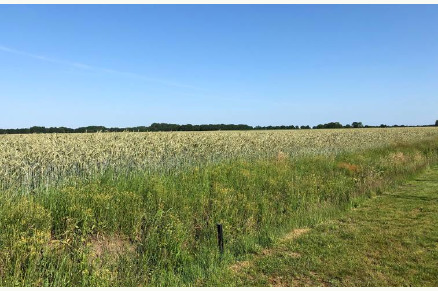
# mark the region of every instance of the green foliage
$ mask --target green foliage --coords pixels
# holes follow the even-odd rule
[[[353,122],[352,125],[353,128],[360,128],[364,127],[362,123],[363,122]]]
[[[0,134],[18,134],[41,133],[85,133],[108,132],[156,132],[179,131],[209,131],[232,130],[273,130],[296,129],[312,129],[309,125],[296,126],[292,125],[268,126],[255,126],[255,127],[244,124],[205,124],[197,125],[187,124],[183,125],[164,123],[153,123],[149,126],[142,126],[121,128],[117,127],[108,128],[104,126],[94,126],[80,127],[75,129],[64,127],[51,127],[47,128],[43,126],[34,126],[29,128],[7,129],[0,129]],[[387,125],[382,124],[378,126],[363,125],[362,122],[353,122],[352,125],[348,124],[344,126],[338,122],[331,122],[324,124],[318,124],[317,126],[313,126],[313,129],[334,128],[362,128],[391,127]],[[392,127],[405,127],[405,125],[393,125]],[[418,125],[415,127],[428,126],[432,126],[430,125]],[[438,120],[435,124],[437,127]]]
[[[239,158],[206,165],[189,167],[185,170],[166,173],[156,173],[145,171],[131,171],[124,174],[109,172],[77,181],[73,185],[39,190],[31,196],[0,194],[0,256],[0,285],[37,286],[181,286],[206,284],[233,261],[272,245],[277,237],[291,228],[312,226],[333,217],[360,197],[367,197],[405,179],[437,160],[438,140],[428,140],[415,144],[401,144],[369,150],[331,155],[314,155],[295,157],[280,152],[277,156],[249,161]],[[217,248],[215,223],[224,224],[225,242],[225,254],[220,258]]]
[[[27,281],[27,284],[31,284],[36,283],[38,274],[42,265],[43,255],[48,249],[48,245],[51,235],[50,231],[52,220],[49,212],[31,197],[9,197],[5,195],[0,195],[0,285],[14,285],[21,281]]]
[[[435,244],[438,239],[437,193],[438,179],[438,167],[434,166],[414,179],[374,199],[358,201],[353,206],[355,211],[349,211],[332,220],[323,223],[297,237],[280,241],[271,248],[252,256],[237,272],[224,270],[218,281],[211,280],[206,284],[213,285],[223,284],[235,286],[345,286],[352,287],[391,286],[415,286],[422,287],[438,285],[437,267],[438,251]]]
[[[312,127],[315,129],[330,129],[339,128],[343,128],[342,124],[338,122],[328,122],[330,123],[322,124],[317,124],[319,125]]]
[[[197,125],[187,124],[183,125],[164,123],[153,123],[149,126],[144,126],[121,128],[116,127],[110,128],[103,126],[94,126],[80,127],[75,129],[64,127],[53,127],[47,128],[43,126],[34,126],[29,128],[9,129],[0,129],[0,134],[18,134],[41,133],[85,133],[108,132],[122,132],[126,131],[133,132],[142,132],[175,131],[207,131],[230,130],[254,130],[252,129],[263,130],[288,129],[299,129],[299,127],[292,126],[258,126],[254,127],[243,124],[205,124]]]
[[[141,197],[137,194],[126,191],[119,191],[113,187],[99,183],[91,183],[76,187],[69,187],[58,190],[54,189],[49,193],[42,194],[37,196],[39,201],[45,208],[49,210],[53,219],[52,230],[53,235],[57,238],[64,239],[74,235],[86,236],[106,233],[112,234],[117,233],[125,235],[131,238],[135,238],[138,234],[144,212],[143,213],[144,206]]]

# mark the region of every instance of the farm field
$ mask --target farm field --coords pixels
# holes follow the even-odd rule
[[[292,229],[312,227],[342,214],[361,201],[390,189],[438,162],[438,127],[417,128],[205,132],[58,134],[0,135],[0,286],[200,286],[221,283],[221,274],[237,261],[274,245],[279,238]],[[216,222],[224,226],[225,252],[220,254],[217,247]]]
[[[2,190],[13,187],[25,191],[29,191],[41,186],[57,184],[75,177],[83,178],[103,174],[108,171],[124,174],[136,171],[171,173],[189,166],[203,166],[238,159],[250,160],[271,158],[281,154],[291,158],[316,155],[327,156],[348,152],[387,146],[399,143],[405,143],[438,137],[437,127],[423,128],[354,129],[314,130],[235,131],[215,132],[104,133],[84,134],[6,135],[0,136],[0,158],[1,162],[0,173],[0,183]]]

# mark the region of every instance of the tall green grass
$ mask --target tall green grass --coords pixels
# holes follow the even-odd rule
[[[272,244],[274,240],[292,228],[310,226],[335,216],[361,199],[371,196],[408,178],[438,159],[438,139],[419,143],[401,144],[388,147],[342,154],[293,158],[280,152],[277,157],[250,162],[240,159],[225,161],[219,164],[191,168],[173,173],[164,174],[143,172],[132,172],[122,175],[109,172],[61,188],[50,188],[31,195],[19,195],[6,191],[0,195],[0,286],[184,286],[203,285],[238,258]],[[225,252],[222,256],[218,253],[216,237],[216,223],[223,223],[225,238]]]

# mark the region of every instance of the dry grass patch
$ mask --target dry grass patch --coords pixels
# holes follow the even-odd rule
[[[302,228],[298,229],[295,229],[284,236],[281,240],[282,242],[292,240],[297,238],[306,233],[310,231],[310,228]]]
[[[288,252],[287,255],[293,258],[297,258],[301,257],[301,254],[296,252]]]
[[[338,163],[338,168],[347,170],[350,174],[353,174],[359,172],[359,166],[352,164],[344,162]]]
[[[90,258],[97,258],[106,257],[117,258],[125,254],[129,254],[131,255],[135,253],[135,248],[133,244],[126,238],[120,235],[116,234],[117,235],[105,236],[99,236],[93,237],[89,243],[90,250],[91,254]]]
[[[405,160],[407,159],[403,152],[396,152],[398,153],[394,153],[390,154],[390,160],[395,163],[397,164],[401,164],[407,161]]]
[[[238,273],[243,269],[247,268],[251,266],[251,262],[249,261],[241,261],[234,264],[229,267],[231,271],[235,272],[233,273]]]
[[[287,251],[283,249],[273,248],[265,248],[258,254],[253,257],[253,259],[256,259],[262,256],[270,256],[278,252],[279,251],[283,252],[285,251],[287,256],[289,256],[293,258],[297,258],[301,257],[301,254],[296,252],[287,252]],[[283,242],[295,239],[304,234],[310,231],[310,228],[302,228],[300,229],[295,229],[287,234],[282,238],[281,238],[279,242]],[[244,269],[248,268],[252,265],[251,261],[245,260],[247,261],[241,261],[234,264],[229,267],[229,269],[235,273],[238,273]]]
[[[270,277],[268,280],[271,287],[288,287],[290,286],[286,284],[281,276],[276,276],[278,277]]]
[[[278,162],[283,162],[289,158],[289,155],[288,154],[281,151],[280,150],[277,154],[277,158],[276,156]]]

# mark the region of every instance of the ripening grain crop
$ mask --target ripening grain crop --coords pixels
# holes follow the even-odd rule
[[[307,155],[327,155],[386,146],[396,143],[403,143],[433,138],[438,136],[438,129],[434,127],[424,128],[353,129],[331,130],[302,130],[194,132],[120,133],[60,134],[0,135],[0,178],[1,188],[18,187],[25,192],[41,186],[49,186],[73,177],[83,177],[103,173],[109,170],[124,174],[134,171],[165,172],[177,170],[195,165],[202,165],[240,158],[249,159],[271,158],[280,152],[292,157]]]

